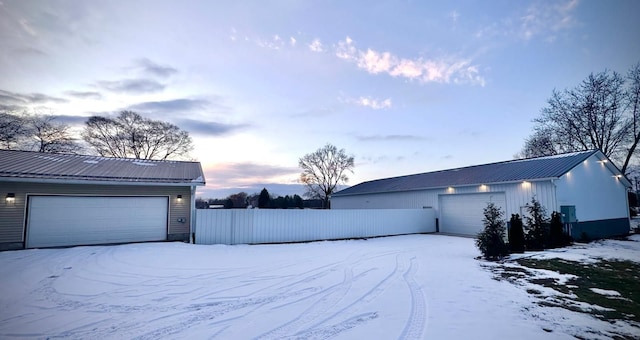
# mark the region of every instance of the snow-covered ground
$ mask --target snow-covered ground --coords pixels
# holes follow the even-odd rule
[[[640,262],[640,234],[629,235],[628,240],[620,240],[610,239],[600,240],[589,243],[576,243],[570,247],[547,250],[543,252],[527,252],[521,255],[511,255],[512,258],[523,257],[535,259],[547,259],[558,258],[570,261],[593,263],[597,262],[601,259]]]
[[[619,320],[611,322],[596,319],[590,314],[605,311],[612,311],[608,308],[579,301],[577,296],[560,292],[554,289],[533,283],[537,280],[550,279],[569,288],[578,288],[574,286],[565,284],[576,276],[569,274],[561,274],[550,270],[536,269],[521,266],[513,260],[521,258],[541,260],[559,259],[587,264],[597,265],[600,260],[619,261],[629,261],[640,263],[640,234],[630,236],[625,240],[616,240],[612,239],[600,240],[586,244],[577,243],[569,247],[536,252],[527,252],[523,254],[513,254],[505,263],[486,263],[482,265],[498,273],[515,269],[526,270],[525,274],[511,281],[525,291],[535,291],[540,300],[547,304],[569,306],[573,309],[583,311],[584,313],[574,312],[558,307],[537,308],[536,312],[540,318],[547,320],[552,324],[556,332],[562,332],[576,335],[586,339],[610,339],[620,335],[624,335],[634,338],[640,338],[640,324],[636,322]],[[591,286],[590,291],[613,298],[621,298],[619,292],[612,290],[607,290]]]
[[[585,314],[536,305],[536,298],[517,285],[493,279],[494,274],[475,258],[479,255],[472,239],[438,235],[413,235],[362,240],[250,246],[194,245],[178,243],[155,243],[0,252],[0,338],[136,338],[140,339],[175,338],[265,339],[296,338],[457,339],[462,338],[485,339],[570,339],[588,329],[596,329],[605,323]]]

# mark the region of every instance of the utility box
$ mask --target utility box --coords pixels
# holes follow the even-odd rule
[[[575,223],[577,222],[576,211],[575,206],[561,206],[560,209],[561,210],[562,222],[566,224],[567,223]]]

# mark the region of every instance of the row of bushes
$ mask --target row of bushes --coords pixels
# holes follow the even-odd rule
[[[508,235],[508,244],[505,240],[506,232],[504,214],[495,204],[489,203],[484,210],[484,229],[478,236],[476,244],[486,259],[494,260],[499,259],[512,253],[522,253],[526,250],[539,250],[562,247],[571,244],[573,240],[564,230],[560,213],[554,211],[549,219],[546,215],[546,209],[533,197],[531,203],[526,205],[527,215],[523,221],[519,214],[512,215],[510,221],[510,229]]]

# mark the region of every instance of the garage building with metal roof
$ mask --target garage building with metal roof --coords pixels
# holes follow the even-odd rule
[[[578,240],[583,237],[597,238],[628,234],[630,230],[629,208],[627,192],[632,184],[599,149],[544,157],[516,160],[403,176],[367,181],[338,192],[331,196],[331,209],[359,209],[432,208],[436,210],[438,232],[474,236],[482,230],[483,210],[490,201],[502,208],[507,222],[512,214],[526,215],[526,205],[535,197],[545,208],[549,216],[553,210],[561,213],[573,237]]]
[[[195,197],[196,187],[206,185],[201,166],[198,162],[163,161],[45,153],[22,151],[0,150],[0,250],[153,241],[179,240],[188,242],[192,231],[195,213]]]

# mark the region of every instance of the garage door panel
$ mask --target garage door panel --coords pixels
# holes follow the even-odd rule
[[[439,201],[440,217],[439,230],[442,232],[473,236],[477,235],[483,229],[483,225],[482,221],[484,217],[483,212],[489,202],[493,203],[504,211],[506,206],[506,197],[504,193],[496,192],[490,193],[468,194],[441,195]]]
[[[96,197],[74,196],[31,196],[29,199],[27,231],[27,248],[99,244],[166,240],[168,199],[164,197]]]

